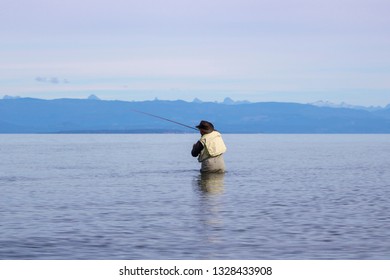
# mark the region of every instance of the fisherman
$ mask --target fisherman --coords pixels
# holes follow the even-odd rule
[[[223,153],[226,152],[226,147],[222,138],[221,134],[215,130],[213,124],[207,121],[202,120],[198,126],[195,127],[199,129],[201,136],[199,141],[193,145],[191,153],[193,157],[198,157],[198,161],[201,162],[201,172],[210,172],[221,173],[225,172],[225,165],[223,157]]]

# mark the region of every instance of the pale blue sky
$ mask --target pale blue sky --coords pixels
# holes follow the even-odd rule
[[[221,101],[226,95],[236,100],[265,101],[282,101],[306,103],[324,100],[336,103],[345,102],[357,105],[387,105],[390,100],[390,0],[217,0],[153,0],[134,1],[130,0],[1,0],[0,21],[0,95],[15,95],[50,99],[66,97],[84,98],[93,93],[104,99],[136,100],[158,99],[181,99],[190,101],[196,97],[208,101]]]

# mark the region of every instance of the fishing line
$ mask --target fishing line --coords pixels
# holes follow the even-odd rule
[[[130,109],[131,111],[146,115],[160,119],[177,124],[194,130],[198,131],[198,129],[194,127],[189,126],[185,124],[180,123],[176,121],[171,120],[166,118],[149,113],[133,109]]]

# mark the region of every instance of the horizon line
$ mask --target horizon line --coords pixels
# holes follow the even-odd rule
[[[195,96],[192,101],[188,101],[183,99],[161,99],[157,97],[153,99],[135,100],[108,99],[99,98],[96,94],[92,94],[87,97],[81,98],[83,97],[67,97],[51,98],[53,99],[34,97],[24,96],[20,96],[4,95],[0,100],[30,99],[43,100],[60,100],[62,99],[79,100],[111,101],[130,102],[149,102],[160,101],[169,102],[180,101],[188,103],[211,103],[231,105],[253,104],[260,103],[283,103],[298,104],[311,105],[319,107],[326,107],[349,108],[375,108],[382,109],[390,107],[390,103],[383,106],[375,105],[368,105],[370,106],[350,104],[346,102],[336,103],[326,100],[318,100],[314,102],[310,102],[284,101],[259,101],[239,100],[235,100],[230,97],[225,97],[222,102],[217,100],[213,101],[205,101]]]

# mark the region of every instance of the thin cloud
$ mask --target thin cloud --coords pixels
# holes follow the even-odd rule
[[[47,78],[43,77],[37,77],[34,79],[38,82],[47,82]]]
[[[67,84],[70,82],[66,79],[57,77],[42,77],[40,76],[35,78],[35,81],[42,83],[60,84]]]

